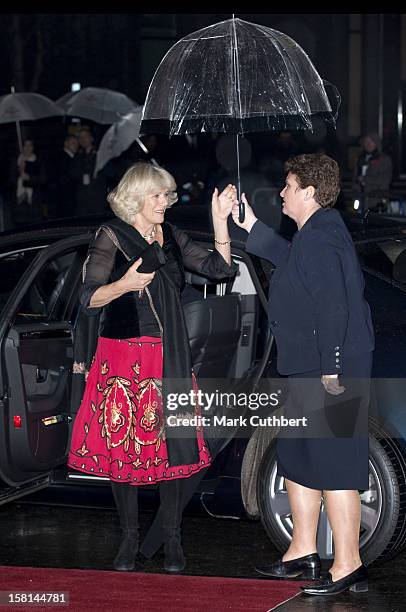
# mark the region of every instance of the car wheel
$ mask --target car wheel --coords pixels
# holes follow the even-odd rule
[[[360,548],[363,561],[367,565],[377,561],[385,561],[397,555],[406,545],[406,484],[405,475],[406,469],[405,456],[397,440],[390,437],[376,422],[371,420],[370,429],[369,480],[369,489],[361,494],[361,519]],[[262,523],[273,544],[283,553],[288,547],[292,536],[292,520],[284,478],[277,475],[276,452],[276,444],[274,441],[264,454],[258,474],[257,487],[257,499]],[[326,559],[334,557],[332,533],[324,506],[322,502],[317,537],[317,545],[320,556]]]

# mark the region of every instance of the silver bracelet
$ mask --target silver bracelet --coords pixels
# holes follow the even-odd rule
[[[231,244],[231,240],[223,242],[217,241],[219,240],[214,239],[214,242],[219,245],[223,246],[224,245]]]

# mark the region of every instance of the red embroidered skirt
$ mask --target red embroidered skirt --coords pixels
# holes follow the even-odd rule
[[[196,428],[199,456],[199,463],[173,467],[169,465],[165,437],[162,401],[162,343],[160,338],[143,337],[123,340],[99,338],[95,357],[90,369],[82,401],[74,423],[68,462],[69,467],[89,474],[107,477],[112,480],[137,485],[151,484],[163,480],[187,477],[209,465],[211,461],[210,453],[203,437],[202,429]]]

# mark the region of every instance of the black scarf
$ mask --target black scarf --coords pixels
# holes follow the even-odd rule
[[[155,306],[163,327],[163,388],[163,406],[164,416],[194,416],[195,412],[193,405],[179,406],[174,410],[169,410],[167,406],[167,399],[169,394],[187,393],[190,398],[190,392],[192,388],[192,364],[188,334],[178,288],[174,283],[164,264],[155,274],[158,290],[159,301]],[[186,465],[198,462],[199,458],[195,427],[189,426],[166,426],[165,431],[169,462],[171,466]],[[130,257],[139,257],[141,253],[149,244],[134,227],[120,219],[116,218],[102,225],[109,227],[114,231],[125,254]]]

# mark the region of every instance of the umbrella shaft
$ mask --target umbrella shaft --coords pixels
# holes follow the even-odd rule
[[[239,205],[239,220],[242,224],[245,219],[245,206],[241,199],[241,191],[240,168],[239,145],[239,135],[237,132],[236,136],[237,168],[237,194]]]
[[[236,144],[237,164],[237,195],[239,202],[241,198],[241,189],[240,168],[240,163],[239,142],[239,135],[237,132],[236,137]]]
[[[19,148],[20,153],[22,153],[22,138],[20,122],[17,119],[16,124],[17,135]]]

